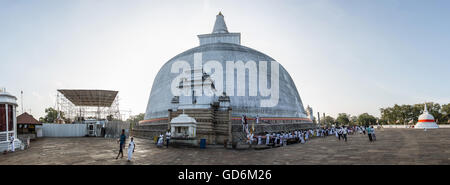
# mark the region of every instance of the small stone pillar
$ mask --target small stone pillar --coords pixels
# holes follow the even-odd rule
[[[172,109],[168,109],[168,128],[170,131],[171,127],[171,123],[170,125],[172,118],[171,120],[172,114]]]

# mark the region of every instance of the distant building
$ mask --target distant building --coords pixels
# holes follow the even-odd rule
[[[24,113],[18,116],[17,119],[17,134],[21,137],[29,137],[30,139],[34,139],[37,137],[36,126],[39,125],[43,125],[31,115],[26,112],[24,112]]]

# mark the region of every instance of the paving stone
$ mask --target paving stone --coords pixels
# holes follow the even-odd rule
[[[338,141],[334,135],[324,138],[314,138],[305,144],[294,144],[286,146],[261,150],[249,149],[238,150],[226,149],[222,147],[209,147],[205,149],[193,148],[157,148],[150,140],[135,138],[136,146],[136,151],[133,156],[133,162],[127,162],[127,149],[124,150],[124,158],[115,159],[118,151],[118,145],[115,139],[85,137],[77,138],[41,138],[31,143],[31,149],[0,155],[0,165],[11,164],[25,165],[32,164],[44,164],[57,165],[61,164],[76,165],[84,164],[107,165],[176,164],[217,164],[236,165],[259,164],[289,165],[296,164],[302,165],[321,164],[414,164],[422,165],[431,164],[450,164],[450,129],[440,129],[427,131],[410,129],[385,129],[377,131],[377,141],[370,143],[367,136],[358,134],[348,136],[348,142]]]

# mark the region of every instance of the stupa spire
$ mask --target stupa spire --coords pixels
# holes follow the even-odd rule
[[[213,32],[209,34],[206,34],[198,35],[199,40],[201,45],[217,43],[227,43],[236,44],[240,45],[241,41],[241,37],[240,33],[231,33],[229,32],[225,23],[223,14],[220,11],[216,16],[216,20],[214,25]]]
[[[213,33],[229,33],[227,27],[225,23],[223,14],[220,11],[218,15],[216,15],[216,19],[213,30],[212,34]]]
[[[429,111],[427,111],[427,107],[426,103],[424,103],[425,107],[424,105],[424,113],[427,112]]]

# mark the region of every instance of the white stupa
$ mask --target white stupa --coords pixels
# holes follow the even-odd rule
[[[416,124],[414,128],[421,129],[435,129],[439,128],[435,121],[434,117],[430,114],[428,113],[426,103],[425,105],[423,114],[420,115],[417,123]]]

